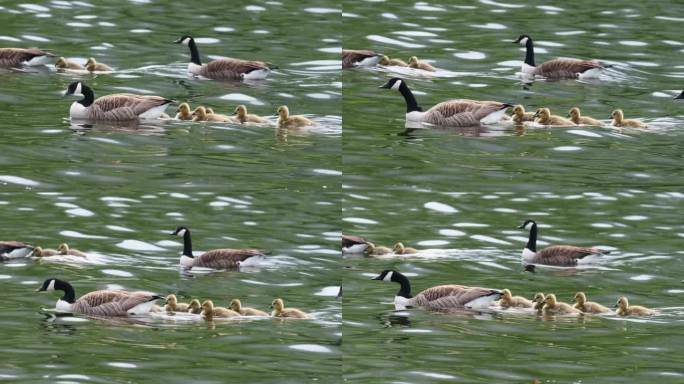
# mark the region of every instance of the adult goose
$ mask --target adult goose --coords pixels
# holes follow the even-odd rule
[[[408,278],[404,275],[394,270],[385,270],[372,280],[377,280],[389,282],[395,282],[400,284],[400,289],[394,299],[395,309],[402,310],[408,307],[421,307],[433,310],[444,310],[456,308],[461,308],[480,309],[489,307],[491,303],[501,298],[501,291],[497,289],[464,286],[462,285],[441,285],[425,289],[419,293],[414,298],[411,294],[411,287]]]
[[[220,58],[203,65],[201,62],[198,49],[193,37],[186,35],[174,41],[174,43],[188,45],[191,55],[191,61],[188,65],[188,73],[192,75],[200,76],[211,79],[224,80],[255,79],[265,79],[271,71],[272,65],[259,61],[250,61],[231,58]]]
[[[186,227],[180,226],[171,234],[178,236],[183,237],[184,245],[182,256],[180,258],[180,264],[182,268],[203,267],[217,269],[226,269],[243,267],[256,265],[266,256],[262,251],[255,249],[217,249],[209,250],[198,256],[194,256],[192,250],[192,244],[190,230]]]
[[[530,232],[527,244],[522,252],[522,259],[524,263],[533,264],[538,264],[569,267],[576,266],[579,260],[591,255],[598,255],[610,253],[608,251],[597,248],[586,248],[567,245],[555,245],[547,247],[537,251],[536,245],[538,230],[536,221],[531,220],[527,220],[517,228],[522,229],[528,229]]]
[[[28,257],[33,251],[34,247],[28,244],[22,242],[16,241],[0,241],[0,261],[4,261],[12,259],[19,258]]]
[[[601,70],[608,68],[599,62],[594,60],[583,60],[572,58],[558,58],[547,61],[538,66],[535,63],[534,49],[533,42],[530,36],[526,35],[520,35],[514,42],[526,47],[526,55],[521,70],[523,74],[531,76],[539,76],[554,79],[597,78]]]
[[[132,121],[140,119],[157,119],[162,115],[167,106],[174,101],[159,96],[155,96],[128,94],[114,94],[100,97],[95,99],[92,89],[80,81],[76,81],[71,83],[63,95],[68,96],[82,97],[82,99],[74,102],[70,108],[70,119],[83,120],[112,121]]]
[[[131,292],[120,290],[99,290],[88,293],[75,300],[75,289],[67,282],[59,279],[51,278],[44,281],[43,286],[37,291],[50,291],[61,290],[65,294],[57,301],[56,310],[63,313],[78,313],[95,316],[121,316],[147,314],[154,306],[154,302],[163,297],[147,292]]]
[[[482,101],[463,99],[455,99],[442,102],[425,111],[419,106],[413,94],[404,80],[394,77],[379,88],[396,90],[400,92],[404,98],[407,106],[406,117],[407,121],[423,123],[427,123],[440,126],[462,127],[483,124],[492,124],[500,122],[510,104],[493,101]]]
[[[0,67],[9,68],[19,67],[25,65],[31,66],[38,65],[44,65],[49,61],[49,57],[53,57],[54,55],[48,52],[35,48],[0,48]]]
[[[366,239],[360,236],[346,235],[342,234],[342,252],[350,254],[357,254],[364,253],[368,247],[368,243]]]
[[[380,61],[382,59],[383,55],[370,50],[352,50],[342,49],[342,68],[365,67],[369,67],[377,65]]]

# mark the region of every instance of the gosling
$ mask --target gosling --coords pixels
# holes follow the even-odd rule
[[[82,65],[76,62],[69,60],[68,60],[63,57],[59,57],[55,64],[55,68],[64,69],[83,70],[84,68]]]
[[[414,254],[418,252],[418,250],[414,248],[410,247],[406,247],[400,242],[399,242],[395,244],[393,248],[393,252],[400,255],[407,254]]]
[[[392,66],[409,67],[408,63],[407,63],[400,59],[396,59],[396,58],[391,59],[387,56],[383,55],[378,63],[379,65],[388,66]]]
[[[294,308],[284,308],[284,304],[282,299],[277,298],[272,301],[271,307],[273,310],[271,316],[276,317],[300,318],[305,319],[309,317],[306,313],[298,309]]]
[[[534,116],[536,118],[535,121],[538,124],[553,126],[575,126],[576,124],[569,120],[556,115],[551,115],[549,108],[539,108]]]
[[[512,119],[514,123],[518,124],[522,124],[523,122],[530,121],[534,121],[534,117],[535,113],[533,112],[526,112],[523,106],[521,105],[516,105],[513,109],[513,114]]]
[[[638,120],[634,119],[624,119],[624,115],[622,109],[617,109],[612,112],[611,117],[613,120],[613,126],[617,127],[636,128],[648,128],[648,125]]]
[[[239,316],[239,313],[227,308],[221,307],[215,307],[211,300],[205,300],[202,304],[202,310],[201,314],[205,319],[210,320],[215,317],[222,318],[228,318],[232,317]]]
[[[573,107],[569,112],[568,116],[573,123],[580,125],[602,126],[603,124],[602,122],[596,119],[586,116],[582,116],[579,107]]]
[[[313,121],[301,115],[297,115],[289,116],[289,108],[284,105],[278,108],[277,111],[278,117],[277,122],[277,126],[281,128],[298,128],[315,125]]]
[[[78,250],[78,249],[71,248],[65,243],[61,243],[63,244],[60,244],[57,250],[58,251],[60,255],[67,255],[81,257],[87,257],[87,254]]]
[[[237,117],[240,123],[248,123],[246,122],[253,123],[264,124],[269,123],[269,120],[254,114],[247,114],[247,110],[245,105],[238,105],[235,110],[234,113]]]
[[[91,57],[87,60],[85,68],[89,71],[92,72],[98,71],[105,72],[113,71],[113,69],[109,66],[105,64],[99,63],[97,63],[95,59]]]
[[[539,293],[536,293],[532,301],[534,304],[534,309],[541,313],[545,304],[545,294],[541,292],[537,292]]]
[[[203,121],[216,122],[240,123],[236,119],[232,118],[232,117],[220,114],[208,113],[205,107],[199,105],[194,111],[192,115],[194,117],[192,121],[197,122]]]
[[[383,246],[377,246],[373,243],[369,242],[367,242],[367,247],[366,252],[370,255],[384,255],[389,254],[393,252],[390,248]]]
[[[432,72],[436,71],[435,67],[426,62],[421,61],[420,62],[416,56],[412,56],[409,60],[408,66],[411,68],[419,69]]]
[[[519,296],[512,296],[510,289],[505,289],[501,291],[501,298],[499,303],[501,307],[507,308],[510,307],[531,308],[535,305],[533,302],[523,297]]]
[[[233,299],[230,304],[230,309],[244,316],[269,316],[269,314],[263,311],[252,308],[246,307],[242,307],[240,299]]]
[[[189,304],[185,303],[178,303],[177,301],[177,297],[173,294],[169,294],[166,298],[166,304],[163,308],[168,312],[187,312],[189,308]]]
[[[556,315],[577,314],[581,314],[581,311],[573,307],[566,303],[562,302],[557,302],[555,294],[548,294],[545,298],[545,304],[543,308],[543,313],[546,315]]]
[[[616,313],[621,316],[650,316],[655,314],[655,311],[642,306],[630,306],[627,298],[623,296],[618,299],[618,300],[615,306],[617,309]]]
[[[40,258],[41,257],[48,257],[60,255],[60,252],[57,250],[48,248],[44,249],[41,247],[35,247],[32,252],[32,256]]]
[[[202,308],[200,303],[198,299],[193,299],[189,304],[187,312],[190,313],[195,314],[199,314],[202,312]]]
[[[584,292],[577,292],[574,298],[576,303],[572,306],[575,308],[585,313],[605,313],[610,312],[610,309],[595,302],[588,301]]]
[[[175,119],[180,120],[193,120],[193,116],[188,103],[184,102],[179,105],[176,111]]]

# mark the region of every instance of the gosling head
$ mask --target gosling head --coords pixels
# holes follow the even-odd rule
[[[503,289],[501,292],[501,299],[505,300],[509,300],[512,299],[512,294],[510,290],[508,289]]]
[[[383,65],[389,65],[390,61],[389,62],[389,57],[385,55],[383,55],[379,61],[378,64]]]
[[[282,119],[286,119],[289,115],[289,109],[287,106],[283,105],[284,106],[280,106],[277,110],[277,113]]]
[[[523,106],[521,105],[515,105],[513,109],[513,113],[514,115],[523,116],[525,112],[525,110]]]
[[[533,299],[533,302],[540,303],[545,302],[545,300],[546,298],[544,293],[540,292],[536,293]]]
[[[581,114],[580,113],[580,109],[577,107],[573,107],[569,112],[568,117],[570,117],[574,119],[577,118],[579,118]]]
[[[213,301],[209,300],[205,300],[202,304],[201,306],[204,311],[207,312],[212,312],[214,307]]]
[[[279,311],[283,309],[284,307],[283,299],[277,298],[273,300],[271,304],[271,308],[276,309],[274,310]]]
[[[90,57],[86,62],[86,66],[91,65],[92,65],[96,64],[96,60],[92,57]]]
[[[548,294],[547,296],[546,294],[545,302],[549,307],[553,307],[555,306],[557,302],[556,299],[555,294]]]
[[[177,113],[188,114],[190,113],[190,107],[188,103],[184,102],[178,106],[178,107],[176,111]]]
[[[241,301],[238,299],[233,299],[230,304],[229,308],[232,310],[236,312],[240,312],[241,306]]]
[[[412,65],[417,65],[418,63],[418,58],[415,56],[411,56],[409,59],[409,63],[407,64]]]
[[[582,292],[577,292],[575,296],[574,297],[575,302],[579,304],[584,304],[586,301],[586,295]]]
[[[57,250],[59,253],[64,255],[68,254],[69,250],[69,246],[65,243],[61,243],[58,247]]]
[[[547,108],[539,108],[536,112],[534,116],[534,117],[539,118],[543,120],[548,119],[551,115],[550,110]]]
[[[613,119],[617,122],[621,122],[624,118],[624,115],[622,110],[621,109],[617,109],[612,112],[611,117]]]
[[[619,298],[615,306],[617,308],[625,309],[629,306],[628,299],[624,296],[623,296]]]
[[[193,299],[189,304],[189,310],[197,310],[201,308],[201,305],[198,299]]]
[[[405,248],[403,244],[404,243],[399,242],[394,245],[393,250],[394,253],[400,254],[404,252]]]
[[[43,255],[43,251],[42,247],[38,246],[36,248],[35,246],[32,252],[32,256],[37,257],[42,257]]]
[[[243,117],[247,114],[247,110],[245,105],[238,105],[234,111],[234,115],[236,115],[239,117]]]
[[[199,106],[193,111],[192,116],[200,120],[201,120],[205,119],[207,114],[206,109],[205,107],[201,106]]]
[[[59,57],[56,62],[55,65],[55,67],[60,68],[65,68],[67,67],[67,63],[65,58],[63,57]]]

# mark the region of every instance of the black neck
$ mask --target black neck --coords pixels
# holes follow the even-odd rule
[[[399,283],[401,287],[397,294],[399,296],[406,298],[411,298],[411,289],[409,281],[407,277],[402,274],[398,272],[393,272],[393,278],[392,280]]]
[[[407,113],[415,111],[422,111],[422,108],[418,105],[416,100],[414,96],[406,84],[402,81],[401,86],[400,84],[399,90],[405,100],[407,108]]]
[[[68,283],[64,281],[60,280],[55,280],[55,284],[54,286],[55,290],[61,290],[65,293],[61,299],[62,300],[72,304],[75,302],[75,292],[72,286]]]
[[[201,65],[201,63],[199,54],[198,49],[194,40],[194,39],[190,38],[188,46],[189,46],[191,53],[191,62],[198,65]]]
[[[534,51],[532,39],[528,37],[527,39],[526,46],[526,52],[525,63],[531,66],[537,66],[535,65],[534,56]]]
[[[183,255],[193,258],[192,248],[191,235],[189,229],[185,229],[185,232],[183,237],[184,241],[184,244]]]
[[[94,94],[91,88],[90,88],[82,83],[81,84],[81,93],[83,94],[84,98],[78,101],[81,104],[86,107],[88,107],[93,103],[94,99]]]
[[[531,228],[529,237],[528,242],[526,246],[526,248],[533,252],[536,252],[537,229],[537,224],[533,223]]]

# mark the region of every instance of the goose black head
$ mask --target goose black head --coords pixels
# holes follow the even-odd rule
[[[61,285],[58,283],[62,282],[59,280],[54,278],[50,278],[45,280],[42,285],[41,288],[37,289],[38,292],[49,291],[53,291],[56,289],[56,285]]]
[[[400,86],[405,82],[402,79],[395,77],[396,78],[392,78],[387,82],[378,88],[392,89],[397,90],[401,87]]]
[[[174,41],[174,43],[179,44],[189,45],[191,41],[194,41],[193,37],[192,37],[188,35],[185,35]]]
[[[80,81],[76,81],[71,83],[63,94],[63,96],[83,97],[83,89],[84,85]]]
[[[528,35],[522,34],[517,39],[513,41],[513,43],[517,43],[523,46],[526,46],[527,42],[530,41],[531,41],[531,39]]]
[[[377,276],[372,279],[372,280],[389,281],[397,281],[394,279],[395,275],[399,272],[397,272],[393,270],[384,270]]]
[[[536,225],[536,223],[534,220],[530,220],[528,219],[522,224],[517,228],[520,229],[529,229],[528,224],[531,228],[532,225]]]
[[[186,227],[182,226],[178,226],[174,232],[170,235],[175,235],[181,237],[182,237],[190,230]]]

